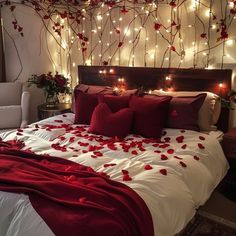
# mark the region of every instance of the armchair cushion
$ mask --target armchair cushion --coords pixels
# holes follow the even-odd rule
[[[21,106],[19,105],[13,105],[9,106],[0,106],[0,129],[11,128],[15,128],[20,127],[21,123],[21,115],[22,117],[21,110]]]
[[[22,84],[17,82],[7,82],[5,83],[0,83],[0,129],[19,128],[24,128],[29,122],[29,109],[30,97],[30,93],[27,91],[22,92]]]

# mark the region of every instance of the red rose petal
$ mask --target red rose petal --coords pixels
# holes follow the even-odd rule
[[[65,114],[61,115],[64,117],[67,117],[67,115]]]
[[[166,137],[164,138],[165,142],[170,142],[171,139],[168,137]]]
[[[187,132],[184,130],[179,131],[182,133],[183,133]]]
[[[139,153],[135,150],[134,149],[131,153],[134,155],[137,155]]]
[[[62,120],[54,120],[54,122],[60,123],[64,123],[63,122]]]
[[[176,139],[176,140],[178,143],[182,143],[184,139],[184,136],[178,136]]]
[[[160,147],[158,148],[166,148],[170,146],[169,144],[162,144],[158,146]]]
[[[150,165],[148,164],[144,166],[145,171],[146,170],[150,170],[154,168]]]
[[[185,168],[186,167],[188,166],[183,162],[181,161],[179,162],[181,166]]]
[[[112,163],[109,164],[104,164],[104,166],[103,164],[104,168],[114,166],[118,164]]]
[[[196,160],[199,160],[200,158],[196,156],[194,156],[195,161]]]
[[[174,150],[172,149],[168,149],[167,152],[169,154],[173,154],[174,152]]]
[[[163,175],[167,175],[167,170],[165,169],[160,169],[160,173]]]
[[[188,144],[184,144],[181,148],[184,149],[186,149],[187,145]]]
[[[161,151],[160,150],[156,150],[153,152],[157,153],[161,153]]]
[[[174,158],[181,160],[184,158],[177,157],[179,156],[174,156]]]
[[[128,175],[130,173],[126,170],[122,170],[123,175]]]
[[[95,153],[93,154],[99,157],[103,156],[103,153],[102,153],[98,151],[94,151],[93,153]]]
[[[131,181],[133,179],[127,174],[123,176],[123,181]]]
[[[161,155],[161,159],[163,160],[167,160],[168,158],[166,155],[162,154]]]
[[[201,149],[205,149],[206,148],[202,145],[204,144],[198,143],[198,147]]]
[[[199,136],[200,141],[201,140],[205,140],[205,137],[201,136]]]

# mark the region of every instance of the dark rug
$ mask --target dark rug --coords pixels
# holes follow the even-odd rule
[[[194,218],[187,226],[184,230],[179,236],[236,236],[236,229],[231,228],[227,226],[214,221],[209,219],[205,217],[200,215],[196,215]]]

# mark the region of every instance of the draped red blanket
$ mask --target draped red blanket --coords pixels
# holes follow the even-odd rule
[[[88,236],[92,235],[101,236],[141,235],[150,236],[154,235],[152,219],[149,211],[143,200],[131,189],[127,186],[121,183],[113,181],[95,172],[90,168],[61,158],[44,155],[37,155],[32,153],[9,148],[7,144],[0,142],[0,190],[9,192],[24,193],[28,195],[32,205],[39,214],[55,234],[59,236]]]

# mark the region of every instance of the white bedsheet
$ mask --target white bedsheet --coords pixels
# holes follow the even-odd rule
[[[193,131],[187,131],[172,129],[165,129],[166,134],[162,137],[161,141],[166,141],[167,147],[154,147],[152,143],[145,143],[142,137],[130,135],[126,138],[128,144],[142,141],[143,151],[136,147],[130,148],[129,152],[124,152],[119,141],[115,142],[116,151],[112,150],[105,144],[101,150],[102,156],[95,157],[93,151],[85,153],[81,150],[93,150],[90,145],[99,145],[102,143],[95,141],[95,135],[90,134],[84,137],[77,137],[73,130],[67,130],[62,128],[62,124],[73,124],[74,115],[71,113],[47,119],[37,123],[39,126],[33,124],[22,131],[11,131],[1,134],[0,137],[5,141],[14,139],[23,140],[26,146],[22,149],[30,149],[38,154],[48,154],[68,159],[84,165],[91,166],[94,170],[106,172],[113,180],[121,182],[127,185],[133,189],[142,197],[149,209],[152,215],[156,236],[169,236],[174,235],[181,231],[195,214],[196,209],[208,199],[211,193],[226,173],[228,168],[228,164],[224,155],[221,147],[215,136],[205,134]],[[0,192],[0,235],[13,236],[21,236],[40,235],[49,236],[53,234],[47,225],[35,211],[31,205],[27,196],[19,194]],[[128,170],[132,180],[130,181],[123,181],[122,170]],[[55,150],[51,144],[58,144],[65,147],[66,151]],[[59,128],[53,128],[45,129],[45,124],[55,125]],[[160,173],[161,169],[167,170],[167,176]],[[108,163],[112,163],[116,164],[115,166],[103,167]],[[163,159],[167,156],[168,160],[162,160],[160,155],[165,155]],[[72,125],[73,129],[80,125]],[[82,142],[82,146],[78,144],[78,140]],[[149,164],[152,169],[147,168]],[[86,131],[82,132],[83,136]]]

